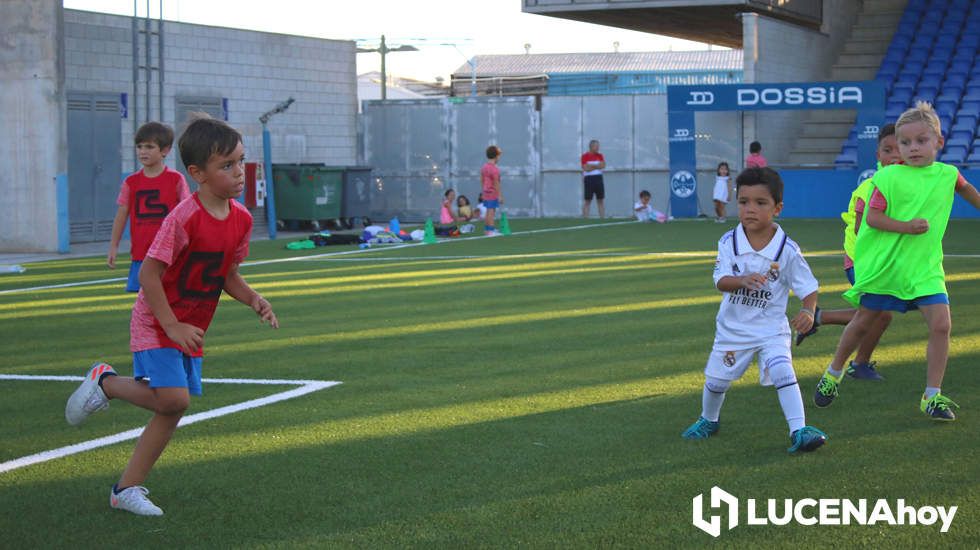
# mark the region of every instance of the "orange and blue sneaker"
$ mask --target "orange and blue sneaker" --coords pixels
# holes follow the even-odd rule
[[[79,425],[89,416],[94,413],[109,408],[109,400],[99,385],[99,381],[103,374],[108,373],[116,374],[114,370],[109,364],[99,362],[93,365],[87,373],[83,381],[68,399],[65,410],[65,418],[70,425]]]
[[[827,435],[820,430],[811,426],[805,426],[792,433],[791,438],[792,445],[788,450],[789,453],[808,452],[815,450],[827,442]]]
[[[814,396],[814,402],[816,406],[821,408],[829,406],[839,394],[838,387],[843,376],[843,372],[840,378],[836,378],[827,372],[824,372],[818,383]]]
[[[717,421],[710,421],[700,416],[690,427],[688,427],[682,434],[682,438],[694,440],[698,439],[706,439],[714,434],[718,432],[720,423]]]
[[[928,416],[935,420],[942,421],[954,421],[956,417],[951,407],[959,408],[959,405],[937,392],[933,397],[927,399],[924,394],[920,402],[920,410]]]

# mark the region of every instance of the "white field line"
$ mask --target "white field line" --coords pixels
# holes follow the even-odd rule
[[[342,384],[338,381],[234,379],[202,379],[208,383],[278,385],[296,385],[300,387],[270,395],[186,416],[179,421],[178,427],[186,426],[195,423],[287,400]],[[144,428],[138,428],[111,435],[30,455],[0,463],[0,474],[16,469],[52,460],[138,438],[142,433]],[[84,377],[76,376],[41,376],[0,374],[0,380],[67,381],[80,381]]]
[[[362,254],[383,251],[400,249],[420,245],[416,242],[410,242],[403,244],[387,245],[382,248],[371,248],[323,253],[314,255],[275,259],[243,263],[240,267],[245,267],[290,262],[306,261],[328,257]],[[51,289],[85,286],[126,281],[125,277],[95,280],[4,290],[0,290],[0,295],[28,292]],[[515,232],[511,235],[523,235],[598,227],[604,227],[639,223],[635,221],[626,221],[624,222],[612,222],[596,224],[588,224],[575,226],[543,229]],[[477,236],[460,239],[439,239],[436,244],[456,242],[467,242],[475,240],[500,237]]]

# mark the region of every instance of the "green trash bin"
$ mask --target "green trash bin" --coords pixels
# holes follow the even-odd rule
[[[272,167],[277,216],[282,221],[319,222],[341,218],[341,212],[344,168],[305,164],[277,164]]]

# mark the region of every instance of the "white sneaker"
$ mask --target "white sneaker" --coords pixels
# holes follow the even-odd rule
[[[109,400],[99,385],[99,378],[106,372],[115,372],[111,366],[101,362],[95,364],[87,373],[84,380],[68,399],[65,410],[65,418],[70,425],[80,425],[90,414],[109,408]]]
[[[164,515],[163,510],[151,502],[147,497],[149,490],[142,486],[133,486],[125,489],[117,494],[111,488],[110,493],[110,506],[113,508],[128,511],[137,515],[148,516],[159,516]]]
[[[500,232],[493,230],[495,231],[486,231],[484,236],[489,237],[494,237],[501,236]]]

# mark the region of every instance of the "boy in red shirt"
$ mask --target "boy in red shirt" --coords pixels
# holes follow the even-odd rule
[[[589,144],[589,150],[580,157],[583,174],[584,193],[583,218],[588,217],[593,196],[597,202],[597,207],[600,218],[604,218],[604,190],[603,171],[606,165],[603,156],[599,151],[599,140],[591,140]]]
[[[190,195],[188,186],[182,174],[165,166],[164,160],[170,152],[174,139],[172,128],[158,122],[148,122],[139,128],[134,139],[138,160],[144,167],[125,179],[117,199],[118,208],[113,224],[107,265],[114,270],[119,243],[128,217],[131,239],[131,263],[126,290],[132,292],[139,292],[138,275],[143,259],[164,219],[173,208]]]
[[[91,414],[108,407],[110,399],[122,399],[154,413],[137,444],[128,465],[110,494],[110,506],[140,515],[163,515],[163,511],[147,498],[148,490],[141,485],[168,443],[193,394],[200,395],[204,335],[212,319],[222,291],[252,308],[263,321],[278,329],[278,321],[268,302],[248,286],[237,270],[248,253],[252,219],[248,211],[234,199],[242,193],[244,185],[244,151],[240,134],[222,121],[201,117],[190,124],[179,141],[181,158],[200,189],[168,214],[148,251],[139,275],[141,288],[132,312],[130,348],[134,357],[134,378],[117,376],[111,365],[96,363],[67,402],[65,414],[69,424],[78,425]]]
[[[750,153],[745,160],[745,168],[763,168],[768,166],[767,160],[765,158],[762,154],[762,148],[761,143],[757,141],[753,141],[749,146]]]

